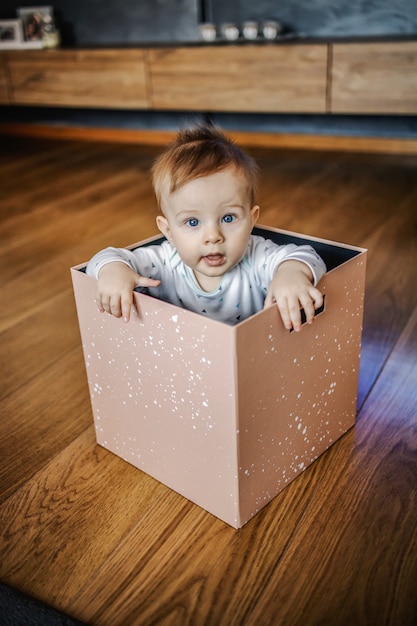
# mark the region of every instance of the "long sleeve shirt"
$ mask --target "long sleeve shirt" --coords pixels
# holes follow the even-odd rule
[[[114,248],[107,248],[94,256],[87,265],[87,274],[97,278],[100,270],[105,264],[116,261],[124,262],[140,275],[162,281],[158,287],[146,288],[145,292],[160,299],[229,324],[234,325],[262,309],[269,285],[278,267],[283,261],[296,260],[303,262],[311,269],[315,286],[326,271],[325,263],[311,246],[294,244],[278,245],[272,241],[256,235],[251,235],[244,255],[240,262],[224,275],[218,287],[213,292],[206,292],[201,289],[191,269],[184,264],[175,248],[167,241],[154,245],[139,247],[133,250]]]

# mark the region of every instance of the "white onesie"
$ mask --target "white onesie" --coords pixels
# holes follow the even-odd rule
[[[256,235],[251,234],[245,255],[237,265],[224,275],[218,287],[210,293],[201,290],[191,269],[183,263],[175,248],[166,239],[160,244],[139,247],[133,250],[114,248],[108,248],[95,255],[87,265],[87,274],[97,278],[101,268],[109,262],[118,261],[124,262],[140,275],[162,281],[159,287],[140,290],[160,299],[220,321],[234,325],[262,309],[269,285],[279,264],[289,259],[301,261],[308,265],[312,272],[315,286],[327,271],[324,262],[311,246],[294,244],[280,245]]]

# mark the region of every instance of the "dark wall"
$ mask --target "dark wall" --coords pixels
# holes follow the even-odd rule
[[[234,21],[251,19],[262,20],[266,18],[277,19],[299,34],[309,37],[323,37],[328,38],[365,36],[381,36],[417,34],[417,0],[236,0],[232,2],[221,0],[206,0],[206,12],[216,22]]]
[[[198,22],[201,15],[219,24],[225,21],[241,22],[248,19],[276,18],[300,35],[325,38],[406,35],[417,35],[417,0],[53,0],[51,4],[60,20],[64,45],[96,45],[139,44],[159,42],[190,42],[198,40]],[[33,0],[0,0],[0,19],[16,17],[16,7],[37,5]]]
[[[64,45],[109,45],[162,42],[187,42],[196,40],[198,31],[197,0],[54,0],[50,2],[38,2],[31,0],[0,0],[0,18],[12,18],[16,16],[16,7],[51,5],[58,19]]]

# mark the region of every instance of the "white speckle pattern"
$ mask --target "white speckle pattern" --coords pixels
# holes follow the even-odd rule
[[[76,278],[80,286],[76,296],[97,439],[100,444],[237,528],[247,521],[354,424],[362,317],[364,266],[358,256],[353,261],[350,275],[342,265],[343,279],[339,277],[338,268],[324,277],[322,288],[326,294],[326,310],[299,333],[285,332],[274,309],[268,309],[235,327],[221,324],[141,294],[137,294],[138,314],[134,313],[129,323],[98,313],[94,300],[95,282],[81,273]]]

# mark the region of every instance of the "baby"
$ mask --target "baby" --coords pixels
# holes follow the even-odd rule
[[[166,238],[161,244],[140,247],[133,250],[108,248],[95,255],[88,264],[86,273],[97,278],[97,301],[99,310],[129,320],[133,302],[133,290],[138,287],[143,288],[151,295],[171,303],[229,324],[235,324],[265,307],[275,304],[278,308],[285,327],[299,332],[302,323],[300,309],[304,309],[307,323],[312,323],[316,309],[322,306],[323,296],[316,286],[326,270],[325,264],[311,246],[279,245],[251,233],[260,213],[255,197],[258,169],[254,160],[218,129],[210,126],[196,126],[179,132],[175,140],[156,161],[152,169],[152,181],[160,212],[156,219],[157,226]]]

